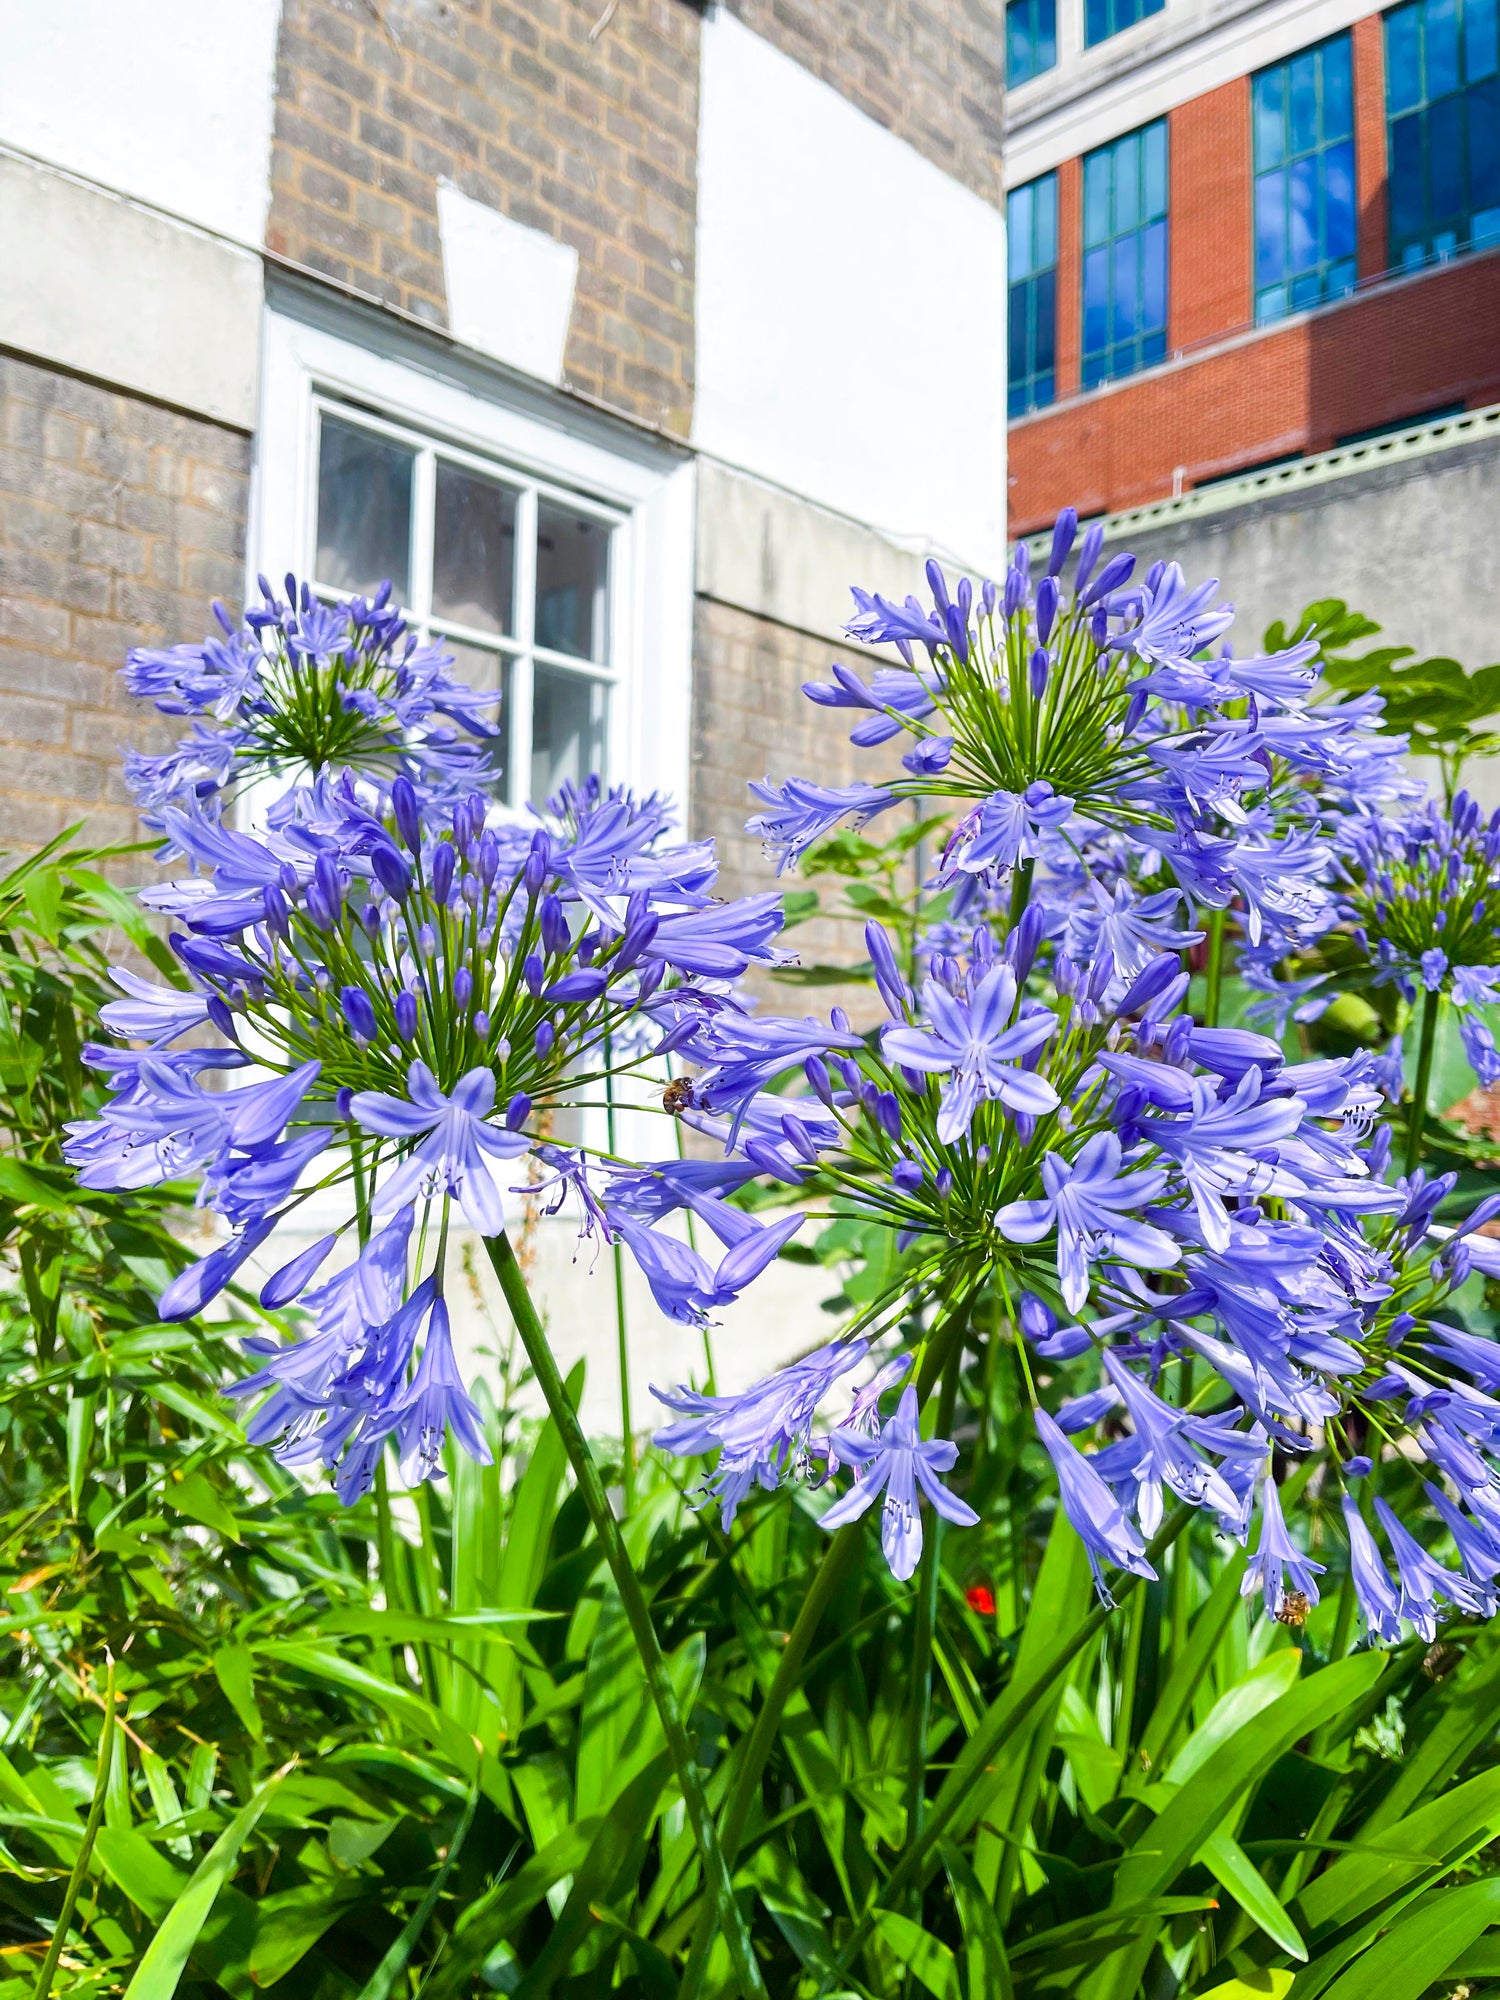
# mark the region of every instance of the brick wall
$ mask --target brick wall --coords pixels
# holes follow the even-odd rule
[[[1169,349],[1183,349],[1250,323],[1253,318],[1250,87],[1248,78],[1239,78],[1172,111],[1169,121]]]
[[[999,206],[1003,136],[1004,7],[979,0],[729,0],[730,10],[750,28],[838,90],[851,102],[986,200]]]
[[[1022,534],[1044,526],[1069,502],[1085,513],[1120,510],[1169,496],[1175,467],[1185,469],[1184,486],[1282,455],[1326,449],[1342,437],[1460,403],[1475,407],[1500,399],[1500,351],[1492,331],[1500,317],[1500,252],[1489,252],[1384,286],[1282,327],[1272,327],[1011,425],[1008,444],[1012,533]]]
[[[686,0],[541,0],[305,0],[285,0],[280,40],[268,247],[364,295],[443,326],[447,312],[436,200],[438,180],[578,250],[578,287],[564,364],[567,385],[654,426],[685,436],[691,420],[699,14]]]
[[[16,358],[0,355],[0,845],[39,845],[72,821],[86,817],[90,838],[135,839],[140,831],[119,773],[119,746],[165,747],[181,730],[125,696],[116,675],[130,646],[197,639],[207,628],[215,595],[237,604],[242,594],[249,441],[245,436]]]

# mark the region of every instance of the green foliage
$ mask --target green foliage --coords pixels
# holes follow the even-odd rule
[[[211,1324],[161,1325],[151,1302],[185,1254],[172,1198],[81,1195],[59,1166],[58,1129],[100,1101],[80,1049],[103,994],[103,943],[133,919],[90,857],[60,848],[0,880],[4,1048],[0,1218],[0,2000],[30,1996],[71,1881],[78,1887],[51,1990],[54,1994],[363,2000],[677,1995],[704,1899],[697,1856],[639,1664],[553,1427],[522,1422],[507,1330],[486,1409],[495,1465],[454,1461],[442,1486],[344,1511],[249,1447],[220,1389],[243,1333],[266,1329],[248,1296]],[[1499,1976],[1500,1765],[1494,1749],[1500,1637],[1456,1625],[1438,1649],[1343,1655],[1339,1575],[1300,1635],[1242,1609],[1240,1556],[1195,1523],[1162,1554],[1162,1579],[1102,1611],[1076,1539],[1058,1525],[1014,1347],[998,1338],[957,1390],[983,1528],[941,1542],[922,1827],[907,1822],[914,1594],[893,1584],[870,1534],[833,1592],[781,1721],[733,1863],[770,1992],[968,2000],[1437,1996]],[[726,1540],[648,1455],[625,1530],[719,1811],[827,1541],[807,1505],[758,1495]],[[734,1990],[717,1940],[699,1992]],[[833,1239],[822,1253],[859,1285],[857,1247]],[[1400,1509],[1417,1503],[1397,1468],[1384,1490]],[[149,932],[130,940],[171,977]],[[111,1658],[119,1707],[104,1739]]]
[[[1446,796],[1451,804],[1465,762],[1500,751],[1500,729],[1482,727],[1500,717],[1500,663],[1470,671],[1449,657],[1416,660],[1414,648],[1405,645],[1375,647],[1357,655],[1350,649],[1382,632],[1379,624],[1335,598],[1309,604],[1290,632],[1279,620],[1266,631],[1267,650],[1275,650],[1310,638],[1318,642],[1318,665],[1326,683],[1340,694],[1355,695],[1378,690],[1385,702],[1383,733],[1408,737],[1414,753],[1432,756],[1439,762]]]

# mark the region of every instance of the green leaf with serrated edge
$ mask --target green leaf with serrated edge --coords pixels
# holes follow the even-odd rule
[[[999,1920],[966,1856],[956,1847],[944,1842],[938,1851],[952,1892],[964,1941],[965,1954],[966,2000],[1013,2000],[1014,1989]]]
[[[126,1989],[125,2000],[172,2000],[190,1957],[220,1893],[234,1872],[242,1847],[262,1815],[284,1773],[278,1773],[261,1786],[216,1841],[162,1921]]]
[[[877,1918],[877,1932],[901,1965],[937,2000],[963,2000],[957,1962],[950,1948],[932,1936],[913,1920],[899,1913],[882,1911]]]
[[[1418,2000],[1489,1927],[1500,1921],[1500,1878],[1492,1878],[1439,1892],[1405,1914],[1324,1991],[1325,2000]],[[1297,2000],[1298,1987],[1292,1987],[1292,1997]]]

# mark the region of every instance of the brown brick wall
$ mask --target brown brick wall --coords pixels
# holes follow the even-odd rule
[[[1003,131],[1004,5],[1001,0],[728,0],[731,11],[749,27],[803,65],[946,172],[995,205],[1000,205]]]
[[[249,442],[246,436],[0,353],[0,845],[41,844],[74,820],[87,818],[90,837],[114,841],[138,837],[139,828],[118,768],[121,744],[165,748],[183,728],[126,697],[116,675],[130,646],[197,639],[209,628],[215,595],[235,605],[242,595]]]
[[[1169,347],[1182,350],[1249,324],[1253,316],[1250,79],[1241,77],[1172,111],[1169,122]]]
[[[580,256],[578,290],[565,360],[566,384],[644,422],[685,436],[691,421],[699,15],[691,0],[621,0],[606,22],[603,0],[344,0],[285,0],[280,40],[268,247],[369,297],[444,326],[447,308],[435,198],[439,178],[518,221],[572,245]]]
[[[801,693],[804,681],[829,678],[834,659],[850,659],[850,649],[700,595],[696,607],[694,647],[691,830],[694,838],[714,837],[721,864],[720,889],[725,896],[758,893],[778,885],[774,865],[744,826],[758,805],[747,789],[751,780],[804,776],[829,785],[875,780],[897,768],[898,745],[863,751],[848,742],[848,712],[818,708]],[[866,956],[859,926],[816,920],[797,928],[787,940],[805,962],[852,963]],[[784,1014],[826,1009],[831,999],[841,1000],[856,1018],[873,1018],[870,990],[860,987],[808,990],[770,983],[765,1004]],[[872,824],[869,837],[878,840],[897,831],[911,807],[898,807]],[[799,886],[798,879],[788,874],[780,886]]]
[[[1008,445],[1011,532],[1021,535],[1047,525],[1068,502],[1084,513],[1122,510],[1170,495],[1174,468],[1184,468],[1185,486],[1286,454],[1327,449],[1341,438],[1461,402],[1473,408],[1500,399],[1500,354],[1492,330],[1500,320],[1500,253],[1490,251],[1350,299],[1283,327],[1273,327],[1010,426]]]
[[[1374,278],[1387,270],[1389,255],[1387,196],[1387,135],[1383,16],[1373,14],[1355,23],[1351,32],[1354,93],[1356,198],[1358,207],[1357,268],[1360,279]]]

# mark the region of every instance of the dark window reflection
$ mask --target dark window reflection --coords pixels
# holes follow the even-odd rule
[[[436,473],[435,530],[433,561],[433,613],[474,628],[509,634],[513,631],[517,495],[509,488],[454,465],[439,461]]]
[[[368,594],[388,578],[398,602],[410,597],[413,450],[396,442],[325,416],[321,421],[318,482],[317,581],[338,590]]]
[[[607,594],[610,531],[606,525],[545,499],[538,506],[535,640],[541,647],[601,664],[607,661]]]

